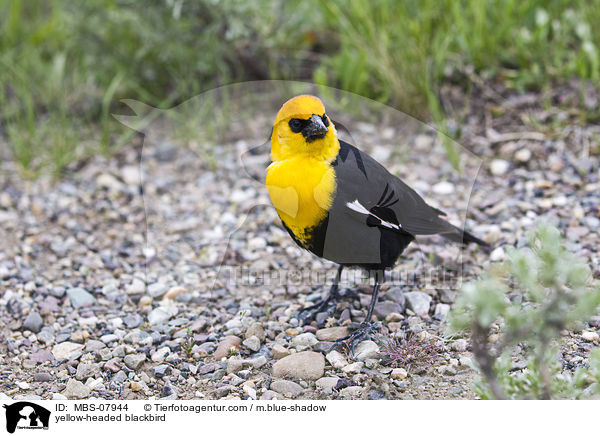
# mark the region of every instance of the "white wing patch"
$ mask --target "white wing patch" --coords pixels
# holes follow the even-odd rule
[[[368,210],[356,199],[352,202],[347,202],[346,205],[348,208],[362,214],[372,216],[380,221],[380,224],[386,227],[399,230],[403,227],[397,224],[391,223],[383,220]]]

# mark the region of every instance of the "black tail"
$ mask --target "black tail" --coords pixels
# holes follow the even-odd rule
[[[463,231],[458,228],[454,228],[457,230],[455,232],[447,233],[442,233],[443,237],[454,242],[463,243],[463,244],[474,243],[486,248],[491,248],[490,244],[478,238],[467,231]]]

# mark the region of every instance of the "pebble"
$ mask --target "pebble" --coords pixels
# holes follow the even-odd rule
[[[261,342],[259,338],[255,336],[251,336],[243,341],[242,343],[245,347],[254,352],[256,352],[260,349],[261,343]]]
[[[345,337],[349,335],[349,329],[346,327],[331,327],[317,330],[316,334],[316,338],[320,341],[334,341]]]
[[[345,399],[356,399],[361,398],[364,392],[365,388],[362,386],[350,386],[340,390],[340,396]]]
[[[291,355],[290,351],[281,345],[280,344],[276,344],[272,346],[271,354],[273,358],[273,359],[278,360],[285,357]]]
[[[275,362],[272,369],[272,373],[273,377],[309,380],[316,380],[323,376],[325,364],[325,360],[322,354],[311,351],[302,351],[283,358]]]
[[[43,325],[43,320],[39,313],[35,311],[31,311],[28,315],[23,323],[23,329],[33,331],[31,332],[37,333],[40,331]]]
[[[336,369],[340,369],[348,365],[348,361],[346,359],[341,353],[336,350],[333,350],[327,354],[326,357],[327,361]]]
[[[454,193],[455,188],[453,184],[449,182],[445,181],[443,181],[433,185],[432,189],[435,194],[442,195],[448,195]]]
[[[503,261],[506,257],[506,255],[503,247],[501,246],[500,246],[496,248],[491,252],[489,257],[491,261],[497,262],[498,261]]]
[[[600,336],[597,332],[591,331],[583,331],[581,335],[582,339],[588,342],[597,342],[600,340]]]
[[[408,374],[407,370],[403,368],[396,368],[391,371],[390,376],[393,379],[398,380],[402,380],[407,378]]]
[[[60,361],[63,360],[72,360],[79,356],[85,345],[76,343],[68,342],[62,342],[62,343],[55,345],[52,350],[52,353],[55,359]]]
[[[293,398],[301,394],[304,390],[300,385],[292,381],[286,380],[274,380],[270,385],[270,389],[284,396]]]
[[[407,306],[416,314],[421,317],[427,317],[429,312],[430,305],[432,300],[431,296],[423,292],[418,291],[409,292],[404,294],[407,302]]]
[[[266,334],[263,327],[261,323],[256,322],[256,323],[251,324],[246,331],[245,336],[246,340],[247,339],[253,336],[257,337],[261,343],[265,341],[266,335]]]
[[[355,362],[347,365],[342,368],[342,371],[347,374],[356,374],[360,373],[364,365],[364,362]]]
[[[125,356],[124,358],[124,362],[127,367],[133,370],[138,370],[146,360],[146,356],[147,355],[139,353],[141,354],[130,354]]]
[[[213,354],[213,357],[218,360],[223,359],[221,358],[228,356],[232,352],[238,352],[240,348],[240,345],[242,342],[241,338],[232,335],[224,338],[218,345],[216,349]]]
[[[511,164],[507,161],[502,159],[494,159],[490,164],[490,172],[495,176],[501,176],[507,173],[508,170]]]
[[[522,148],[516,152],[515,153],[514,157],[517,162],[524,163],[528,162],[531,158],[532,154],[530,150],[526,148]]]
[[[451,349],[458,352],[464,352],[467,350],[468,344],[467,340],[465,339],[458,339],[451,343]]]
[[[85,290],[81,288],[71,288],[66,291],[68,297],[71,303],[72,307],[77,308],[86,307],[90,306],[94,304],[96,300],[94,296]]]
[[[70,378],[68,381],[66,387],[61,393],[69,399],[83,399],[88,397],[91,393],[91,389],[80,381]]]
[[[354,359],[358,361],[364,361],[368,359],[378,359],[380,355],[379,347],[374,341],[368,340],[362,342],[357,345],[354,351]]]
[[[34,381],[39,382],[46,382],[51,381],[53,380],[53,376],[49,373],[45,372],[41,372],[39,373],[35,373],[34,376]]]
[[[393,313],[400,313],[404,311],[404,307],[397,303],[393,301],[381,301],[376,304],[374,308],[374,313],[377,318],[381,320],[386,319],[386,317]]]
[[[15,383],[20,389],[25,390],[29,389],[30,387],[29,383],[28,383],[24,381],[18,381]]]
[[[148,322],[152,325],[157,325],[166,323],[170,319],[176,315],[178,311],[175,306],[163,306],[153,309],[148,315]]]
[[[322,390],[326,391],[330,391],[334,389],[337,385],[340,378],[338,377],[323,377],[318,379],[315,383],[316,387]]]
[[[301,349],[309,348],[316,344],[318,341],[317,337],[312,333],[303,333],[294,337],[291,342],[296,348]]]
[[[75,376],[76,380],[85,380],[89,377],[97,373],[100,365],[93,363],[79,363]]]

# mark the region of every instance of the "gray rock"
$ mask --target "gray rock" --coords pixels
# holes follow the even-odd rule
[[[257,352],[260,348],[261,344],[260,339],[256,336],[250,336],[249,338],[245,339],[242,343],[245,347],[254,352]]]
[[[428,316],[429,309],[431,302],[432,298],[427,294],[423,292],[417,291],[413,291],[405,294],[408,306],[413,312],[419,316],[424,317]]]
[[[62,343],[55,345],[52,350],[52,354],[56,360],[72,360],[80,356],[83,349],[85,345],[69,342],[62,342]]]
[[[163,283],[153,283],[147,287],[147,291],[150,296],[154,298],[156,298],[160,297],[166,293],[168,289],[168,285],[167,285]]]
[[[50,374],[46,372],[40,372],[42,373],[38,373],[34,374],[34,381],[39,382],[46,382],[51,381],[53,380],[53,376]]]
[[[47,344],[51,344],[54,340],[54,336],[55,332],[53,328],[48,326],[44,327],[43,327],[39,333],[37,333],[38,340]]]
[[[368,359],[378,359],[380,356],[379,347],[374,341],[368,340],[362,342],[355,348],[354,355],[354,359],[360,361],[364,361]]]
[[[274,363],[272,370],[273,376],[279,378],[290,378],[308,380],[316,380],[322,377],[324,372],[325,361],[322,354],[311,351],[303,351],[283,358]]]
[[[171,368],[169,365],[163,364],[164,365],[160,365],[153,367],[153,372],[155,377],[160,378],[161,378],[171,373]]]
[[[278,393],[288,397],[295,397],[303,392],[304,390],[300,385],[292,381],[286,380],[274,380],[270,385],[270,389]]]
[[[406,305],[406,299],[404,294],[404,290],[400,287],[393,287],[388,290],[385,294],[386,299],[394,302],[398,304],[402,307],[402,311],[398,313],[402,313]]]
[[[267,400],[280,399],[282,398],[280,394],[276,393],[276,392],[271,390],[267,390],[261,395],[260,400]]]
[[[434,318],[435,318],[442,321],[446,320],[450,309],[450,305],[442,303],[438,303],[436,306],[434,314]]]
[[[340,380],[339,377],[323,377],[319,379],[318,379],[315,384],[317,388],[326,392],[326,393],[330,393],[337,385],[338,381]]]
[[[154,309],[148,314],[148,321],[152,326],[166,323],[170,319],[178,313],[176,306],[162,306]]]
[[[345,399],[357,399],[362,397],[365,388],[361,386],[350,386],[340,390],[340,396]]]
[[[138,327],[143,323],[143,319],[139,314],[135,313],[136,314],[130,314],[124,317],[123,320],[124,323],[127,328],[132,329]]]
[[[23,323],[23,329],[33,331],[31,332],[38,333],[43,325],[43,319],[37,311],[31,311],[28,315]]]
[[[257,337],[261,343],[265,341],[266,335],[261,323],[253,323],[246,331],[245,336],[246,340],[253,336]]]
[[[65,396],[69,399],[83,399],[89,397],[91,390],[88,386],[86,386],[81,382],[71,378],[69,379],[65,388],[62,393]]]
[[[463,352],[467,350],[468,344],[468,343],[466,339],[456,339],[451,345],[451,349],[458,352]]]
[[[133,370],[138,370],[144,362],[146,360],[146,356],[147,355],[139,353],[141,354],[130,354],[125,356],[124,358],[124,362],[127,367]]]
[[[79,363],[77,367],[77,371],[75,377],[78,380],[85,380],[90,377],[96,374],[99,370],[99,365],[92,363]]]
[[[48,350],[40,350],[31,354],[29,357],[30,359],[39,364],[45,362],[52,362],[55,358],[53,354]]]
[[[374,309],[374,313],[377,318],[381,320],[385,319],[389,315],[392,313],[402,313],[404,309],[401,305],[395,302],[391,301],[381,301],[376,304]]]
[[[86,342],[85,347],[85,351],[88,352],[96,352],[106,347],[106,345],[104,342],[92,339],[91,339]]]
[[[72,307],[77,308],[90,306],[95,303],[95,298],[92,294],[81,288],[72,288],[67,291],[67,295],[71,302]]]

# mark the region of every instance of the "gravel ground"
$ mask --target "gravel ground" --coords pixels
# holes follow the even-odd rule
[[[443,244],[437,237],[420,240],[406,251],[384,288],[375,314],[383,324],[379,335],[360,344],[353,354],[341,350],[329,352],[332,342],[365,317],[370,295],[368,280],[357,280],[357,272],[346,270],[341,287],[356,292],[359,298],[342,300],[334,313],[318,315],[319,324],[300,326],[295,316],[299,308],[321,298],[337,267],[297,248],[282,228],[262,185],[247,174],[259,174],[267,158],[263,148],[244,155],[243,166],[236,157],[262,141],[242,137],[212,149],[208,155],[194,153],[169,137],[128,148],[110,160],[96,157],[58,183],[21,181],[11,161],[2,161],[0,203],[0,397],[17,399],[76,398],[132,399],[153,398],[185,399],[202,398],[393,399],[474,398],[469,340],[445,335],[446,317],[462,280],[473,279],[492,263],[504,260],[504,246],[520,246],[538,218],[551,220],[566,233],[569,248],[590,263],[595,275],[599,276],[599,127],[574,123],[572,110],[542,109],[539,95],[511,96],[499,91],[475,101],[464,121],[464,143],[475,154],[463,153],[463,176],[453,171],[435,137],[425,130],[402,135],[405,148],[392,147],[399,133],[394,127],[345,121],[356,143],[417,189],[433,205],[446,211],[455,224],[466,214],[468,228],[495,246],[492,252]],[[599,342],[600,317],[595,317],[583,331],[565,332],[561,361],[567,370],[584,365],[590,349]],[[426,353],[402,357],[394,338],[406,338]]]

